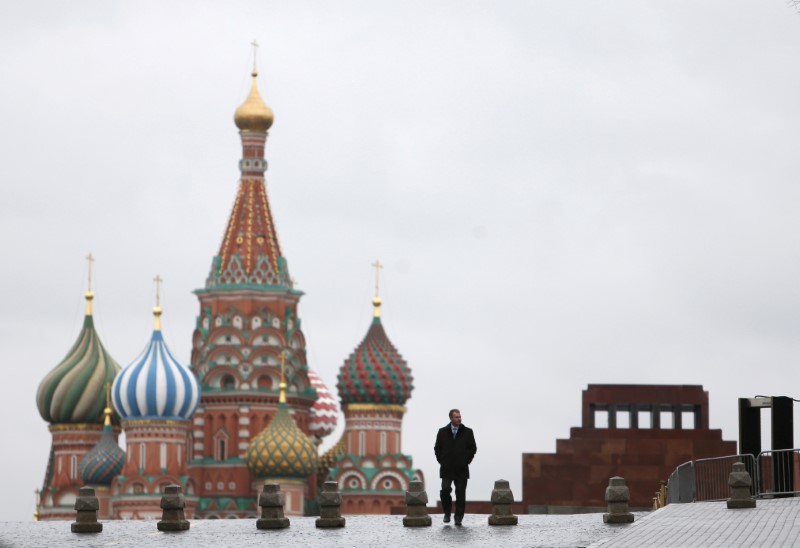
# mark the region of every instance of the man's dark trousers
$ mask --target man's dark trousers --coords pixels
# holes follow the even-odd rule
[[[446,516],[451,514],[452,500],[451,492],[452,488],[452,484],[455,484],[455,493],[456,499],[455,510],[455,514],[457,518],[463,517],[465,513],[465,496],[468,479],[464,478],[453,479],[447,478],[442,478],[440,497],[442,502],[443,512]]]

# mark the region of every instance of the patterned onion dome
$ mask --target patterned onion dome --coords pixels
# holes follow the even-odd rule
[[[334,468],[340,456],[346,455],[346,439],[344,433],[337,443],[329,449],[324,454],[320,459],[320,466],[329,469]]]
[[[112,389],[112,400],[117,412],[125,419],[166,419],[189,420],[194,413],[200,401],[200,385],[193,373],[174,358],[164,341],[160,326],[161,307],[156,306],[154,310],[155,326],[150,342],[140,355],[130,364],[123,369],[114,381]]]
[[[337,386],[342,403],[404,404],[408,400],[413,389],[413,377],[405,361],[387,337],[380,320],[380,298],[373,298],[374,311],[373,321],[364,339],[346,361],[340,370]]]
[[[65,358],[43,379],[38,388],[36,401],[39,412],[43,419],[51,424],[72,423],[99,423],[103,422],[104,394],[106,384],[111,383],[121,368],[103,346],[94,328],[92,312],[93,292],[87,291],[85,295],[87,303],[83,326],[77,340]]]
[[[112,481],[122,470],[125,459],[125,453],[114,439],[110,418],[112,411],[110,407],[106,407],[105,413],[106,417],[101,439],[81,460],[79,466],[80,475],[84,483],[88,485],[100,485],[105,486],[110,485]]]
[[[268,426],[252,439],[245,456],[246,463],[250,471],[258,478],[277,477],[304,478],[314,473],[318,465],[318,456],[315,445],[308,435],[302,432],[289,414],[287,405],[285,401],[285,383],[281,383],[281,395],[278,410]]]
[[[257,72],[253,70],[251,89],[247,98],[236,110],[234,116],[235,125],[242,131],[265,132],[272,126],[274,118],[272,110],[265,103],[258,92],[257,83]]]
[[[317,392],[317,400],[311,408],[311,417],[309,425],[309,429],[313,435],[319,438],[325,437],[332,433],[335,429],[337,424],[339,411],[337,403],[317,373],[308,368],[308,376],[311,386],[315,388]]]

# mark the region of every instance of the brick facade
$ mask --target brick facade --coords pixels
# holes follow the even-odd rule
[[[610,476],[623,476],[630,490],[632,508],[650,508],[660,481],[666,479],[678,465],[690,460],[736,454],[736,441],[723,441],[720,429],[709,429],[708,393],[699,385],[590,385],[583,391],[582,426],[571,428],[570,438],[556,440],[556,453],[527,453],[522,455],[522,470],[523,502],[529,513],[569,513],[605,509],[604,493]]]

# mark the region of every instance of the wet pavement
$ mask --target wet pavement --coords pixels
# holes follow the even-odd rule
[[[193,520],[189,531],[177,533],[158,533],[155,521],[104,521],[104,531],[98,534],[74,534],[70,532],[70,522],[0,522],[0,547],[35,546],[103,546],[126,547],[171,546],[264,546],[271,542],[283,547],[317,546],[326,547],[396,547],[473,546],[532,547],[537,546],[560,547],[584,547],[604,539],[612,539],[631,525],[607,525],[602,522],[602,514],[556,515],[520,515],[518,526],[488,526],[488,515],[467,515],[461,527],[442,523],[440,515],[433,515],[432,527],[407,528],[402,525],[402,516],[348,516],[345,529],[316,529],[315,518],[291,518],[290,529],[262,531],[256,529],[255,520]],[[646,515],[639,513],[636,520]]]
[[[291,527],[283,530],[258,531],[253,520],[193,520],[189,531],[177,533],[158,533],[155,521],[104,521],[104,532],[95,535],[70,533],[70,521],[52,522],[0,522],[0,548],[23,546],[103,546],[126,547],[171,546],[263,546],[274,543],[283,547],[345,547],[360,546],[385,548],[451,546],[552,547],[635,548],[654,546],[671,548],[702,547],[786,546],[800,548],[800,497],[776,499],[759,499],[756,508],[729,510],[724,502],[707,502],[670,505],[655,512],[635,514],[635,523],[625,525],[607,525],[602,522],[602,514],[556,515],[519,515],[519,526],[492,527],[487,524],[488,515],[466,515],[463,528],[441,523],[441,514],[433,516],[433,527],[407,528],[402,526],[402,516],[348,516],[345,529],[316,529],[315,518],[291,518]]]
[[[761,547],[800,547],[800,497],[775,499],[758,499],[756,508],[728,510],[725,502],[704,502],[669,505],[644,517],[618,535],[598,542],[593,546],[605,548],[636,548],[650,546],[658,546],[671,548],[694,547],[714,548]]]

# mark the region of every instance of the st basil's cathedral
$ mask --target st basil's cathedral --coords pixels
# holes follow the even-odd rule
[[[309,368],[298,305],[303,293],[295,287],[280,246],[266,190],[264,150],[274,114],[260,96],[255,69],[249,94],[233,115],[242,143],[239,187],[219,249],[213,260],[203,288],[194,291],[201,305],[192,339],[190,364],[182,364],[171,352],[161,328],[158,276],[152,333],[141,354],[122,369],[96,335],[92,310],[91,257],[84,323],[76,341],[63,360],[41,382],[35,398],[39,412],[50,428],[52,445],[35,515],[40,520],[72,519],[79,487],[93,486],[101,503],[99,519],[145,519],[161,517],[160,499],[166,485],[179,484],[187,498],[186,518],[257,518],[257,492],[264,481],[279,483],[284,494],[286,515],[315,515],[318,484],[332,478],[340,484],[344,513],[388,513],[402,502],[410,481],[424,479],[409,455],[402,454],[402,421],[413,386],[410,368],[384,332],[380,316],[381,301],[376,283],[373,320],[365,336],[339,370],[337,386],[345,419],[343,437],[324,454],[319,453],[321,441],[335,430],[340,409],[319,376]],[[125,451],[118,444],[119,433],[125,432]]]

